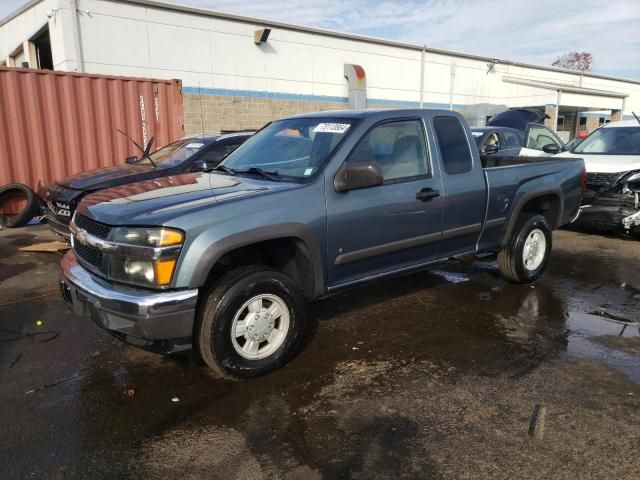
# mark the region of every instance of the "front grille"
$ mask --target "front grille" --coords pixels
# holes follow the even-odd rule
[[[108,235],[112,227],[95,221],[79,214],[76,213],[74,221],[75,225],[93,236],[105,239]]]
[[[102,251],[92,246],[79,244],[77,242],[74,246],[74,250],[77,255],[82,259],[95,267],[100,268],[102,267],[103,254]]]

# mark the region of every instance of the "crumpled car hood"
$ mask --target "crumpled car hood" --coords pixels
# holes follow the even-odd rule
[[[573,158],[580,158],[584,159],[587,172],[600,173],[622,173],[634,170],[640,170],[640,155],[623,155],[591,154],[563,152],[554,157]]]
[[[86,191],[112,187],[123,184],[147,179],[150,176],[163,176],[163,171],[154,169],[149,165],[132,165],[126,164],[124,165],[108,167],[91,170],[67,177],[60,180],[57,183],[63,186],[77,190],[81,190]]]

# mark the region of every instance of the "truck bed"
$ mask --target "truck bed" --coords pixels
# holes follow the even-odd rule
[[[490,168],[510,166],[529,164],[548,162],[559,162],[569,160],[568,158],[556,157],[526,156],[504,156],[500,157],[488,156],[481,156],[481,160],[483,168]]]
[[[484,227],[477,245],[477,253],[488,253],[498,245],[504,245],[505,240],[509,235],[520,210],[529,197],[533,195],[545,195],[545,206],[548,210],[547,218],[553,229],[568,223],[577,215],[582,196],[582,173],[584,169],[583,159],[563,158],[514,156],[497,158],[487,162],[490,166],[483,168],[487,189],[488,201]]]

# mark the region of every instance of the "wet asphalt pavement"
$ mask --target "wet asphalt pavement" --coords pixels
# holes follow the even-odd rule
[[[204,367],[193,365],[188,358],[163,358],[120,343],[90,323],[72,317],[57,294],[58,254],[17,252],[20,246],[53,239],[44,226],[0,231],[0,464],[2,478],[194,478],[220,479],[447,478],[640,478],[640,330],[633,322],[640,322],[640,241],[565,231],[554,232],[554,249],[547,273],[533,286],[512,285],[502,280],[493,263],[447,263],[437,269],[344,292],[309,305],[312,331],[305,348],[286,368],[250,382],[225,382],[212,378]],[[535,405],[544,408],[532,437],[528,433]]]

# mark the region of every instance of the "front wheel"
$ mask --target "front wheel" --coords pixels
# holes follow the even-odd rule
[[[199,308],[195,334],[198,352],[203,360],[218,376],[239,379],[244,379],[263,375],[283,365],[295,352],[302,338],[305,324],[305,303],[301,292],[289,277],[276,270],[260,266],[238,268],[226,274],[211,288],[205,293],[204,301]]]
[[[552,246],[552,229],[543,215],[528,214],[523,216],[518,220],[508,244],[498,253],[498,265],[501,272],[508,280],[517,283],[530,283],[536,280],[545,269]]]

